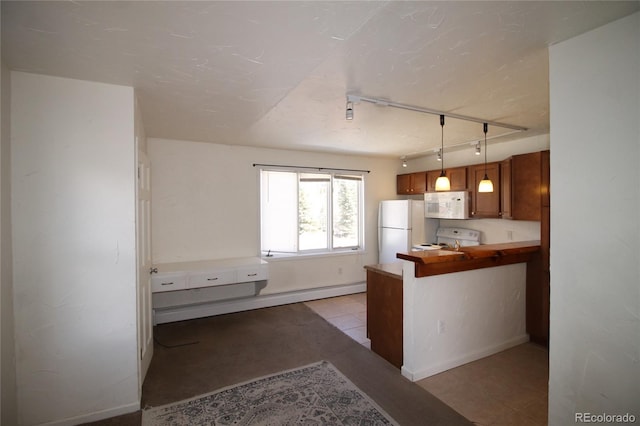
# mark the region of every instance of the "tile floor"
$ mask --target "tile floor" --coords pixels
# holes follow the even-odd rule
[[[546,348],[531,343],[527,343],[479,360],[418,381],[417,384],[428,391],[477,425],[484,426],[518,425],[525,426],[542,426],[547,424],[548,374],[548,352]],[[358,342],[370,348],[370,342],[366,336],[366,293],[350,295],[306,302],[308,306],[321,316]]]
[[[367,337],[366,324],[366,293],[355,294],[311,301],[304,303],[309,307],[326,320],[358,342],[370,349],[370,341]]]

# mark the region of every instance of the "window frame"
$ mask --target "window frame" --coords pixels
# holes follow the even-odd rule
[[[281,258],[338,255],[361,253],[365,251],[365,214],[364,210],[365,200],[366,171],[319,168],[264,166],[258,169],[259,191],[259,206],[260,212],[258,216],[260,233],[259,249],[262,257],[268,258],[269,260]],[[263,196],[263,172],[280,172],[296,174],[296,226],[297,232],[296,251],[281,251],[263,250]],[[300,178],[300,174],[321,174],[330,176],[327,198],[327,248],[300,250]],[[335,185],[334,180],[336,175],[358,177],[360,182],[358,194],[358,203],[357,214],[358,244],[351,246],[334,248],[334,239],[333,230],[335,213],[333,203]]]

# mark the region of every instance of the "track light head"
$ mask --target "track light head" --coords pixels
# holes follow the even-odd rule
[[[353,112],[353,102],[349,101],[347,101],[346,108],[346,120],[350,120],[349,121],[353,120],[354,113]]]
[[[481,156],[481,147],[480,142],[477,142],[475,145],[475,155],[479,156],[480,154]]]

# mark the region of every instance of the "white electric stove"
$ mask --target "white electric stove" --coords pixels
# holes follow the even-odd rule
[[[475,246],[479,245],[480,232],[475,230],[462,228],[442,228],[442,227],[437,230],[436,237],[437,235],[437,241],[433,243],[426,243],[413,246],[413,251],[433,250],[437,250],[443,247],[455,247],[457,241],[460,246]]]

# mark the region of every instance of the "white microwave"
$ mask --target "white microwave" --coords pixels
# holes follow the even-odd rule
[[[425,193],[425,217],[429,218],[448,219],[469,219],[469,193],[465,191],[451,191],[449,192],[429,192]]]

